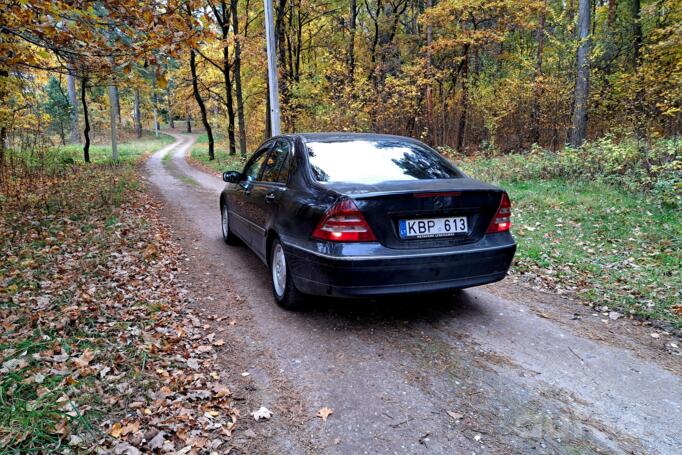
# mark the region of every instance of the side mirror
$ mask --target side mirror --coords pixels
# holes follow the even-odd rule
[[[239,183],[242,179],[242,173],[237,171],[227,171],[223,173],[223,180],[228,183]]]

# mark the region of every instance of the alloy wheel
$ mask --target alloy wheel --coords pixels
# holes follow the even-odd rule
[[[277,243],[274,249],[271,263],[272,273],[272,277],[274,289],[278,297],[284,296],[286,289],[286,282],[287,278],[286,273],[286,262],[284,252],[281,244]]]

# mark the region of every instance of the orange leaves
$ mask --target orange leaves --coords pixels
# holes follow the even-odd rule
[[[156,203],[138,191],[126,191],[112,198],[99,198],[100,190],[118,180],[125,189],[133,176],[124,167],[73,168],[69,174],[39,181],[39,185],[27,187],[15,198],[7,198],[0,220],[0,238],[13,240],[0,243],[0,256],[11,259],[0,261],[0,299],[14,304],[0,308],[0,342],[4,347],[0,373],[21,379],[21,390],[27,390],[35,408],[46,416],[28,430],[20,428],[2,436],[3,444],[25,452],[35,449],[36,439],[26,438],[27,433],[44,434],[47,439],[39,442],[44,452],[54,452],[55,434],[76,447],[87,437],[79,433],[79,422],[88,419],[111,436],[102,442],[104,451],[151,451],[151,441],[160,448],[209,447],[216,452],[233,430],[239,414],[233,406],[231,390],[222,372],[212,371],[213,358],[224,342],[205,332],[203,320],[184,308],[185,298],[174,278],[181,256],[165,227],[159,224]]]
[[[73,364],[78,368],[83,368],[87,367],[94,358],[95,356],[94,352],[88,349],[85,350],[85,351],[80,357],[73,359]]]
[[[158,252],[158,248],[154,243],[150,243],[145,249],[143,253],[143,257],[147,260],[149,260],[156,256]]]
[[[137,433],[140,429],[140,421],[136,420],[125,424],[118,422],[114,423],[109,430],[109,433],[112,437],[117,438],[124,437],[130,434]]]

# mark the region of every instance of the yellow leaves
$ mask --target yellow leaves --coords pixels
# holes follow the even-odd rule
[[[163,75],[158,76],[157,81],[157,86],[160,88],[165,90],[167,88],[168,84],[168,82],[165,76],[165,74],[161,74]]]
[[[116,438],[120,438],[123,432],[123,428],[121,424],[122,423],[117,422],[112,425],[112,426],[109,431],[109,433],[112,437]]]

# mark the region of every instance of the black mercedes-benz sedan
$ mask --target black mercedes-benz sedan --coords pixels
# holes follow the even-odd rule
[[[505,277],[517,247],[510,231],[511,204],[507,193],[497,187],[469,178],[436,151],[414,139],[388,135],[349,133],[303,133],[275,137],[265,142],[248,161],[243,171],[228,171],[222,175],[227,184],[220,196],[223,238],[227,244],[246,243],[270,269],[275,300],[284,307],[292,310],[301,304],[305,295],[353,297],[454,290],[498,281]]]

